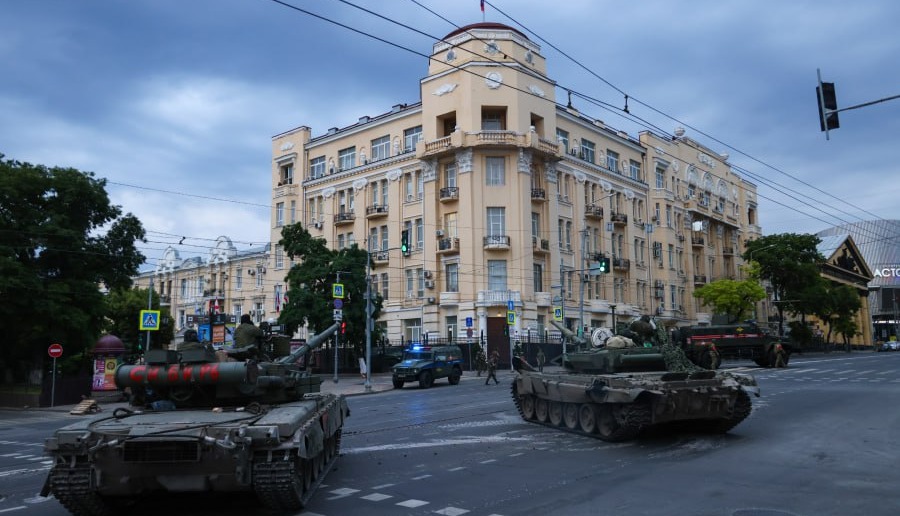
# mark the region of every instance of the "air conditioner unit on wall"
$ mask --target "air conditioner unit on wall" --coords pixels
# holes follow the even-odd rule
[[[436,229],[436,237],[438,238],[442,238],[444,235],[445,234],[443,230],[438,229],[437,231]]]
[[[424,272],[424,277],[427,279],[431,279],[432,277],[432,272],[427,270],[425,271]]]
[[[429,289],[433,289],[435,286],[435,285],[434,281],[430,280],[426,280],[425,283],[425,287]]]

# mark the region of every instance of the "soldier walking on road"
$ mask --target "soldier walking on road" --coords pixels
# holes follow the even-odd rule
[[[542,349],[539,348],[538,352],[536,356],[536,360],[539,372],[543,372],[544,362],[545,364],[546,358],[546,357]]]
[[[488,376],[484,385],[488,385],[492,377],[497,385],[499,382],[496,375],[497,365],[498,367],[499,355],[495,349],[492,353],[490,358],[488,362]]]

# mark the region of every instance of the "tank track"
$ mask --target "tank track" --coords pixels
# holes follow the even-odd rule
[[[253,488],[261,502],[267,507],[274,510],[299,510],[305,506],[334,464],[340,452],[342,430],[340,428],[331,436],[326,438],[322,452],[313,458],[305,459],[293,456],[293,460],[258,460],[253,463]],[[319,411],[296,432],[305,433],[312,424],[320,424],[321,417],[339,403],[339,398],[336,397]],[[311,474],[314,478],[305,488],[302,476]],[[329,457],[329,439],[334,445]],[[297,467],[302,468],[299,478],[296,471]],[[300,486],[296,485],[300,479]],[[318,469],[317,473],[312,471]]]
[[[525,416],[517,390],[517,385],[514,379],[511,386],[512,397],[520,416],[524,421],[567,432],[592,438],[611,442],[628,440],[635,437],[643,430],[651,425],[652,417],[649,408],[643,404],[621,405],[620,416],[622,423],[620,428],[604,438],[594,432],[587,432],[580,428],[572,429],[563,424],[557,426],[549,422],[542,422],[536,419],[530,419]]]
[[[732,411],[729,417],[713,421],[710,430],[716,433],[726,433],[736,426],[749,416],[752,411],[752,405],[750,397],[748,393],[741,388],[738,392]]]
[[[71,513],[76,516],[112,516],[114,512],[95,491],[91,486],[91,471],[90,466],[85,464],[70,468],[58,465],[54,467],[49,476],[50,489],[55,498]]]

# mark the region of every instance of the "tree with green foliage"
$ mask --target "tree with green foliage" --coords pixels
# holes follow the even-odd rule
[[[104,331],[121,339],[126,349],[126,354],[135,355],[146,350],[146,334],[150,333],[151,349],[160,349],[172,341],[174,337],[174,324],[168,307],[161,307],[159,303],[159,294],[153,291],[150,305],[155,309],[160,310],[160,330],[142,333],[139,329],[139,323],[140,311],[148,309],[148,289],[119,288],[110,291],[106,298],[106,323]]]
[[[743,320],[745,315],[752,312],[757,302],[767,297],[765,290],[756,279],[738,280],[722,279],[703,285],[695,290],[693,296],[699,298],[704,306],[711,306],[714,313],[727,315],[730,322],[737,322]]]
[[[288,332],[293,334],[301,326],[308,325],[312,331],[321,332],[333,324],[334,300],[332,296],[332,285],[336,283],[340,271],[340,283],[344,285],[343,319],[347,324],[347,332],[342,338],[342,342],[350,342],[358,353],[363,353],[365,341],[365,326],[368,320],[366,313],[366,276],[367,252],[355,245],[339,250],[330,250],[323,239],[313,237],[300,223],[284,226],[279,244],[290,258],[298,260],[287,274],[288,298],[279,316],[279,324],[285,325]],[[382,297],[378,293],[372,292],[373,320],[377,318],[383,303]]]
[[[809,298],[811,312],[828,325],[828,332],[826,336],[826,342],[831,342],[832,332],[840,327],[839,333],[846,335],[852,333],[854,336],[857,329],[855,321],[855,317],[862,305],[859,295],[855,289],[847,285],[833,283],[823,278],[820,283],[815,286]]]
[[[775,294],[775,303],[779,316],[779,334],[783,336],[783,324],[785,310],[797,313],[810,313],[803,303],[801,298],[804,291],[809,285],[817,282],[820,277],[818,268],[824,259],[817,249],[820,239],[815,235],[784,233],[764,236],[746,243],[746,249],[742,256],[745,261],[755,261],[759,267],[759,278],[769,282]]]
[[[0,348],[0,370],[13,371],[17,382],[46,357],[46,349],[51,342],[63,344],[66,359],[80,359],[85,367],[90,363],[87,353],[100,335],[105,314],[101,285],[112,289],[127,287],[145,257],[136,249],[136,240],[144,240],[144,230],[139,220],[131,214],[123,215],[120,207],[112,204],[105,189],[106,181],[72,168],[50,167],[8,160],[0,153],[0,320],[6,321],[3,344]]]

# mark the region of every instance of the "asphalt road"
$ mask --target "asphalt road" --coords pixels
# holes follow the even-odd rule
[[[349,398],[351,416],[344,428],[343,453],[302,514],[308,516],[425,514],[460,515],[711,515],[745,516],[900,515],[900,490],[897,486],[900,445],[897,436],[900,425],[900,353],[834,353],[792,357],[789,369],[759,369],[749,363],[728,363],[724,366],[754,372],[763,391],[750,417],[726,436],[655,433],[632,442],[613,444],[522,422],[509,396],[510,373],[500,373],[501,385],[484,386],[483,378],[467,377],[456,387],[441,381],[428,391],[413,388]],[[0,514],[66,515],[66,511],[54,500],[36,497],[49,466],[41,455],[41,440],[74,417],[57,412],[0,412]],[[133,515],[161,513],[203,515],[272,514],[256,510],[253,495],[157,497],[128,512]]]

